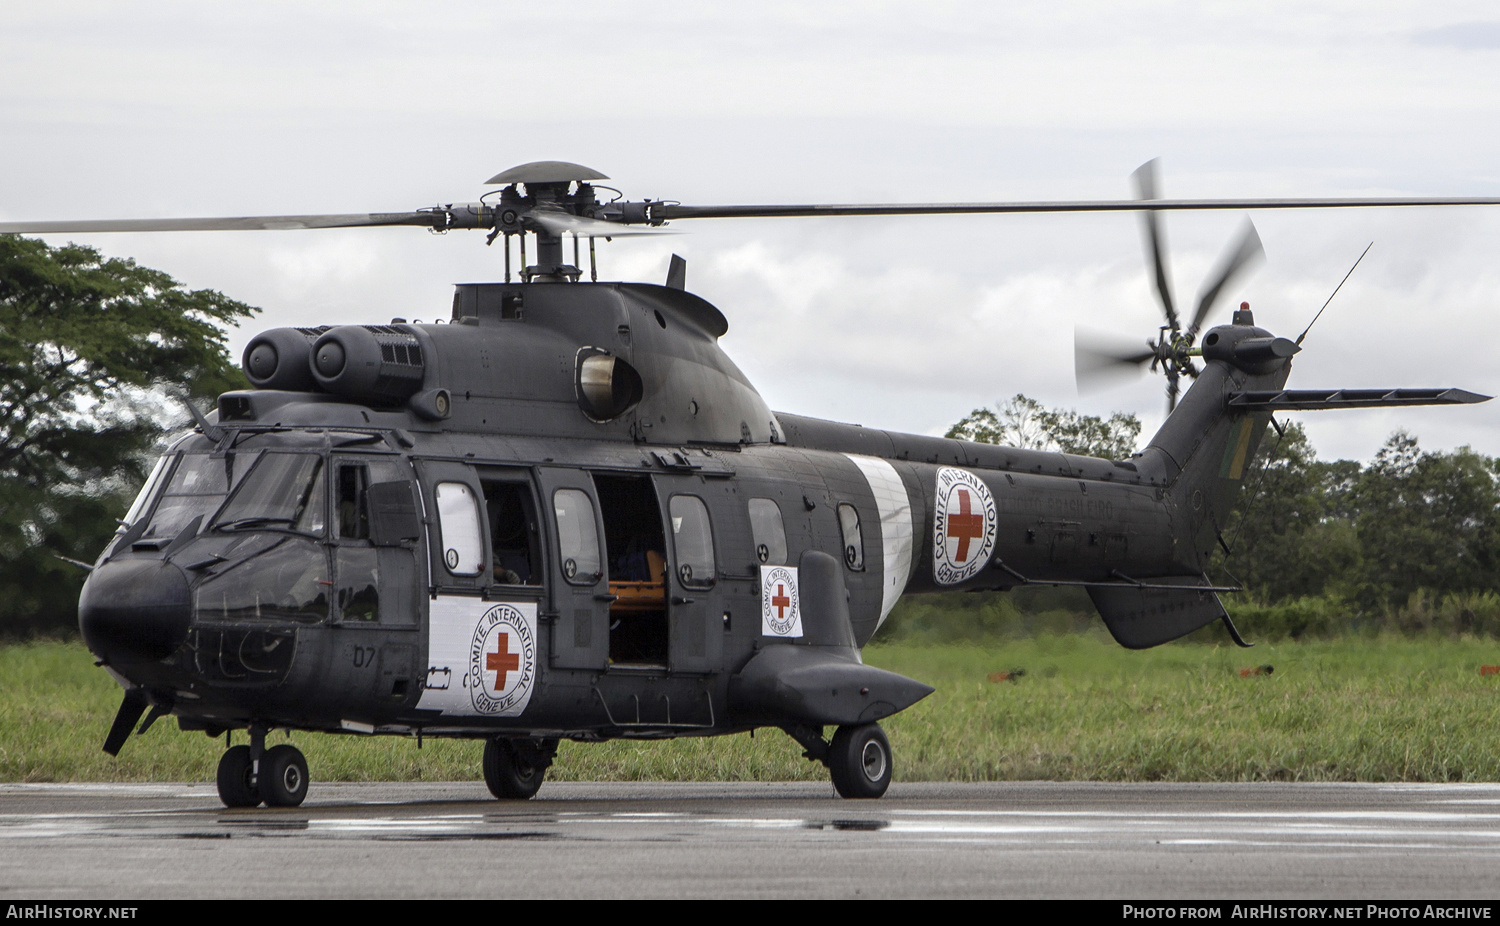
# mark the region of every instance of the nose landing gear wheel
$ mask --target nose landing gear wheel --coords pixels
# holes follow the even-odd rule
[[[227,748],[218,765],[216,780],[219,795],[225,806],[230,808],[253,807],[260,805],[261,798],[257,788],[252,784],[251,755],[249,745],[239,745]]]
[[[306,796],[309,780],[307,762],[301,751],[291,745],[281,744],[267,750],[262,760],[259,781],[259,789],[268,807],[298,807]]]
[[[879,798],[884,794],[890,783],[892,771],[891,749],[881,726],[874,723],[855,726],[842,726],[836,731],[828,750],[828,765],[834,786],[840,796],[846,798]]]
[[[486,741],[483,757],[483,771],[486,785],[494,797],[504,800],[526,800],[534,796],[539,789],[555,752],[555,742],[541,744],[528,740],[515,740],[498,737]]]

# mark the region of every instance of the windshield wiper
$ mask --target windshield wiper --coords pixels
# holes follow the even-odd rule
[[[294,524],[294,518],[270,516],[252,516],[219,523],[214,526],[214,531],[228,531],[259,527],[271,524]]]

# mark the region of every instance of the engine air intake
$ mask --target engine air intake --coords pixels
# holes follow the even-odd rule
[[[325,331],[312,347],[310,361],[311,375],[323,390],[358,401],[386,405],[402,403],[421,389],[425,373],[423,350],[416,336],[398,327],[382,326],[342,326]]]

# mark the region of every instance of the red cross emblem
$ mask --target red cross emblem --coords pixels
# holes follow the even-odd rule
[[[777,609],[777,619],[782,621],[785,617],[784,610],[791,605],[791,599],[785,595],[783,583],[777,583],[777,593],[772,597],[771,602],[773,606]]]
[[[969,490],[961,486],[957,490],[959,498],[959,513],[948,513],[946,531],[949,538],[959,540],[955,559],[960,565],[968,560],[971,540],[978,540],[983,534],[984,514],[971,512],[971,502]]]
[[[495,671],[494,691],[500,693],[504,691],[506,679],[508,672],[520,669],[520,657],[516,654],[511,654],[508,650],[508,634],[501,632],[496,635],[498,646],[497,652],[486,654],[486,669]]]

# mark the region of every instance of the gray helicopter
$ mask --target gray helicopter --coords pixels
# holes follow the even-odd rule
[[[498,799],[535,795],[561,740],[655,739],[781,728],[827,769],[840,796],[876,799],[890,784],[894,758],[879,722],[927,696],[931,686],[862,663],[861,652],[902,594],[1049,585],[1085,588],[1114,638],[1128,648],[1154,647],[1218,620],[1240,642],[1206,569],[1274,411],[1478,402],[1487,398],[1455,389],[1285,390],[1297,343],[1256,326],[1247,305],[1228,324],[1202,329],[1222,290],[1261,250],[1250,227],[1210,279],[1190,316],[1179,317],[1168,287],[1156,213],[1163,210],[1498,204],[1498,199],[1167,200],[1156,197],[1154,164],[1137,171],[1139,199],[1101,202],[719,206],[600,198],[602,174],[572,163],[533,162],[496,175],[482,200],[402,213],[0,224],[0,233],[269,229],[402,225],[504,236],[505,282],[457,285],[450,321],[269,329],[248,342],[242,364],[253,389],[229,392],[163,455],[85,584],[78,608],[83,640],[125,692],[103,748],[112,755],[162,717],[226,741],[216,780],[226,806],[298,806],[307,794],[310,770],[298,748],[265,743],[270,730],[483,739],[483,778]],[[1123,461],[904,434],[774,412],[717,344],[728,325],[720,310],[685,289],[685,263],[674,257],[665,285],[597,281],[596,242],[688,218],[1141,210],[1166,325],[1144,351],[1079,350],[1079,372],[1148,366],[1167,375],[1170,416],[1144,449]]]

